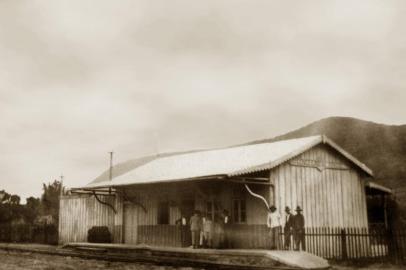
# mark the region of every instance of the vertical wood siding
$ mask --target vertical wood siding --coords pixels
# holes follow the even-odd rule
[[[128,197],[132,200],[140,204],[140,205],[135,205],[130,202],[125,203],[124,209],[125,209],[123,217],[124,221],[124,243],[131,244],[145,244],[167,246],[180,246],[180,238],[178,229],[175,225],[177,220],[181,217],[179,208],[175,201],[179,200],[179,195],[176,188],[163,185],[161,186],[155,186],[139,188],[128,188],[126,191]],[[169,204],[169,225],[157,225],[158,207],[160,200],[167,201]],[[146,212],[139,206],[141,205],[144,207]]]
[[[106,201],[116,205],[117,215],[106,206],[99,203],[91,196],[77,196],[65,197],[61,198],[60,231],[60,242],[86,241],[87,231],[93,226],[108,226],[114,237],[114,241],[120,243],[162,245],[180,246],[180,232],[175,223],[181,217],[180,208],[181,199],[195,200],[195,209],[205,211],[207,200],[215,200],[221,210],[225,209],[232,213],[232,202],[235,197],[234,188],[243,186],[241,184],[222,182],[211,183],[197,187],[195,183],[185,183],[150,185],[140,186],[125,189],[127,196],[145,208],[146,212],[139,205],[128,202],[124,203],[121,197],[101,197]],[[274,184],[273,188],[263,185],[251,185],[252,189],[266,198],[283,214],[285,206],[289,206],[293,211],[298,205],[302,208],[307,228],[367,228],[368,224],[367,217],[364,184],[359,174],[347,160],[327,146],[320,145],[313,148],[300,155],[292,160],[311,160],[344,165],[349,169],[333,169],[329,168],[321,170],[311,167],[292,165],[289,161],[273,169],[270,173],[270,181]],[[257,236],[266,233],[266,222],[267,210],[262,201],[249,195],[243,188],[242,196],[246,198],[246,211],[247,219],[246,224],[234,224],[234,230],[237,235],[232,244],[238,246],[244,246],[244,235],[251,237],[248,229],[256,228],[253,234]],[[339,251],[338,237],[332,237],[326,241],[322,241],[317,237],[309,238],[308,247],[330,251],[334,246]],[[163,200],[169,203],[169,225],[157,225],[158,203]],[[255,246],[251,240],[249,247]],[[266,245],[261,241],[260,246]]]
[[[341,169],[325,169],[321,171],[316,168],[292,165],[288,162],[283,164],[272,171],[272,177],[275,184],[275,203],[280,212],[283,213],[285,207],[289,206],[292,210],[299,206],[302,208],[306,223],[306,227],[356,227],[360,228],[368,226],[366,211],[366,204],[363,180],[360,177],[358,172],[345,160],[336,154],[326,146],[318,146],[293,159],[318,160],[330,163],[340,163],[349,167],[349,170]]]
[[[76,195],[72,196],[65,196],[60,199],[59,241],[60,243],[75,242],[87,242],[87,233],[90,228],[94,226],[107,226],[110,232],[114,235],[114,212],[107,206],[99,203],[94,197],[87,195]],[[113,205],[116,203],[114,197],[100,196],[100,199]]]
[[[187,199],[194,198],[195,202],[195,209],[205,212],[206,200],[214,199],[220,206],[220,210],[225,209],[231,213],[231,209],[233,196],[233,188],[240,185],[233,183],[218,183],[216,186],[216,195],[212,194],[210,190],[201,190],[195,193],[194,190],[194,184],[183,184],[181,189],[179,186],[168,185],[141,187],[126,189],[126,193],[129,198],[145,206],[146,212],[140,207],[129,202],[125,203],[123,216],[124,222],[124,242],[130,244],[144,244],[170,246],[180,246],[180,228],[175,225],[177,220],[181,218],[181,214],[179,204],[182,199]],[[262,201],[246,194],[246,203],[247,224],[265,224],[266,220],[267,210]],[[158,203],[162,200],[170,202],[169,213],[169,225],[161,225],[157,224]],[[269,197],[269,186],[253,186],[254,191],[266,197]]]
[[[113,242],[116,243],[122,243],[123,241],[123,212],[124,210],[123,199],[121,195],[117,194],[115,198],[115,208],[117,212],[114,216],[114,223],[113,238]]]
[[[364,183],[360,176],[358,171],[345,159],[328,146],[323,145],[319,145],[292,159],[293,162],[299,160],[321,161],[322,163],[333,164],[341,164],[347,166],[349,169],[325,168],[321,170],[316,168],[293,165],[289,161],[272,170],[271,175],[271,179],[275,184],[275,203],[282,216],[287,205],[293,210],[298,206],[302,207],[305,220],[305,226],[311,229],[324,232],[324,228],[368,228],[368,223],[366,209],[366,201],[365,196]],[[338,237],[333,237],[327,238],[327,241],[321,241],[322,237],[316,237],[307,243],[310,250],[316,248],[322,253],[329,252],[335,246],[339,246]],[[356,252],[349,248],[348,248],[349,252]],[[336,252],[341,252],[339,247]],[[369,243],[361,243],[360,244],[366,245]],[[367,238],[364,241],[368,242]]]

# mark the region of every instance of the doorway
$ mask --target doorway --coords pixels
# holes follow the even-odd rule
[[[180,209],[182,218],[185,218],[186,222],[186,224],[181,226],[182,229],[181,234],[181,241],[182,247],[186,247],[191,246],[192,242],[191,240],[190,225],[190,219],[193,214],[194,214],[195,206],[195,201],[193,200],[182,200]]]
[[[137,230],[138,228],[138,208],[137,206],[130,203],[126,203],[125,202],[123,211],[124,227],[124,243],[127,244],[137,244],[138,236]]]

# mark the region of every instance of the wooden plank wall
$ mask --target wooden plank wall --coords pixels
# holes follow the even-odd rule
[[[349,168],[343,169],[332,168],[320,170],[316,168],[292,165],[289,161],[276,168],[271,171],[271,179],[275,184],[275,204],[283,216],[285,206],[289,206],[292,210],[301,205],[305,219],[305,226],[312,228],[345,228],[349,227],[356,228],[367,228],[368,226],[366,202],[364,184],[359,172],[345,159],[343,158],[331,148],[325,145],[319,145],[291,160],[293,161],[302,160],[319,161],[329,164],[340,164]],[[333,245],[334,238],[331,238],[329,243],[315,243],[318,245]],[[329,247],[321,248],[327,250]]]
[[[139,243],[142,243],[155,246],[162,246],[181,247],[181,231],[180,226],[172,225],[142,225],[138,227]]]
[[[286,205],[293,209],[298,205],[302,207],[307,227],[368,227],[364,186],[357,171],[352,168],[349,164],[326,146],[318,146],[293,159],[320,160],[327,162],[335,162],[350,166],[350,170],[326,169],[320,171],[316,168],[296,166],[292,165],[287,162],[271,171],[271,177],[275,184],[275,204],[282,214]]]
[[[270,248],[269,230],[265,224],[258,225],[238,224],[230,224],[227,228],[225,232],[228,245],[228,248],[261,249],[266,249]]]
[[[60,200],[59,229],[59,243],[61,244],[69,242],[87,242],[87,231],[93,226],[107,226],[112,234],[114,236],[114,212],[107,206],[100,203],[91,195],[73,195],[69,196],[63,196]],[[99,196],[101,200],[114,205],[116,200],[111,196]]]
[[[117,212],[114,216],[114,221],[113,238],[113,242],[116,243],[123,243],[123,212],[124,210],[123,199],[121,195],[117,194],[114,201],[115,205],[115,208]]]
[[[229,183],[217,183],[215,191],[200,187],[200,192],[194,192],[194,188],[195,183],[186,183],[181,185],[166,184],[131,188],[126,188],[126,193],[129,198],[143,205],[147,211],[145,213],[140,206],[128,207],[125,212],[123,224],[133,224],[130,228],[124,228],[124,242],[135,244],[143,243],[148,244],[158,243],[167,245],[171,243],[176,246],[181,245],[177,241],[179,237],[175,234],[172,238],[168,236],[163,237],[164,232],[178,231],[175,228],[176,221],[181,218],[179,203],[182,199],[195,199],[195,209],[206,212],[206,199],[214,199],[220,204],[221,208],[227,209],[231,213],[232,208],[233,188],[241,184]],[[262,201],[252,197],[242,189],[245,193],[245,197],[247,200],[247,224],[266,224],[267,210]],[[170,226],[162,226],[157,224],[157,211],[159,200],[166,200],[170,202],[169,214]],[[267,197],[269,196],[269,186],[252,186],[253,190]],[[213,189],[213,185],[209,185],[210,188]],[[137,225],[133,225],[136,220]]]
[[[181,217],[179,208],[175,205],[172,205],[174,201],[179,199],[178,189],[173,186],[169,185],[167,185],[144,187],[130,188],[126,189],[127,196],[132,200],[140,204],[140,205],[135,205],[130,202],[127,202],[125,214],[123,215],[124,225],[132,224],[131,228],[125,227],[124,229],[123,242],[130,244],[138,244],[165,245],[180,246],[180,236],[178,236],[175,224],[177,220]],[[169,209],[169,225],[157,225],[158,209],[158,204],[160,200],[165,200],[171,203]],[[144,207],[146,212],[139,206],[141,205]]]
[[[262,200],[256,198],[251,195],[245,190],[245,194],[247,211],[247,220],[246,224],[253,225],[266,224],[267,214],[268,216],[268,210],[266,206]],[[269,186],[265,185],[250,185],[250,189],[254,192],[266,198],[269,198]]]

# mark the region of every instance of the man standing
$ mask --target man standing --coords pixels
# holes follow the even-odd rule
[[[306,249],[305,244],[305,230],[304,228],[305,224],[304,217],[301,212],[302,212],[302,209],[298,205],[296,209],[297,214],[294,216],[293,227],[294,232],[295,250],[300,250],[300,249],[304,250]]]
[[[203,222],[203,239],[204,239],[203,243],[204,247],[211,248],[212,248],[213,244],[213,240],[212,242],[213,236],[213,223],[210,216],[207,215],[204,221]]]
[[[192,246],[194,249],[198,247],[200,238],[200,236],[202,229],[202,219],[199,214],[199,211],[195,210],[194,214],[190,219],[190,226],[192,241]]]
[[[281,220],[280,214],[276,211],[276,207],[272,205],[269,209],[271,210],[268,214],[267,221],[267,225],[269,229],[270,227],[270,240],[271,244],[270,245],[271,249],[275,249],[278,247],[279,241],[279,235],[281,231],[281,227],[280,218]]]
[[[285,216],[284,235],[284,241],[285,239],[284,248],[287,250],[291,249],[290,248],[291,238],[293,225],[293,221],[294,217],[292,215],[288,206],[286,206],[285,209]]]
[[[228,246],[227,231],[226,233],[229,222],[229,219],[228,212],[225,208],[220,216],[219,231],[219,244],[220,248],[226,248],[230,247]]]
[[[181,245],[182,247],[186,247],[187,245],[188,230],[187,227],[187,221],[186,217],[182,216],[180,219],[176,220],[175,224],[180,228],[181,236]]]

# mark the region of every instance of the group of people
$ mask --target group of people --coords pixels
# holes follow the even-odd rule
[[[280,241],[279,237],[283,226],[284,244],[284,249],[291,249],[291,237],[293,234],[294,246],[294,250],[305,250],[305,230],[304,228],[305,224],[304,217],[302,213],[302,210],[299,205],[295,210],[297,215],[293,215],[290,208],[286,205],[284,218],[282,219],[281,215],[277,212],[277,208],[272,205],[269,209],[267,220],[267,225],[270,230],[270,243],[271,249],[276,249],[279,245]]]
[[[218,241],[218,247],[225,247],[226,245],[225,228],[229,222],[229,218],[227,210],[224,210],[222,214],[214,216],[216,217],[212,221],[212,216],[203,214],[200,211],[196,210],[193,215],[190,219],[190,226],[192,245],[193,248],[205,247],[206,248],[211,248],[215,245],[213,241],[215,236],[219,238],[215,239]]]
[[[270,230],[270,245],[271,249],[276,249],[281,246],[281,241],[280,237],[283,227],[284,243],[283,249],[291,249],[291,238],[293,235],[293,246],[294,250],[305,250],[305,222],[301,207],[299,205],[295,210],[297,214],[291,214],[291,210],[287,205],[285,208],[285,213],[283,219],[273,204],[269,209],[269,212],[267,218],[267,225]],[[208,248],[218,247],[223,248],[227,248],[227,241],[225,231],[230,220],[227,209],[220,214],[216,214],[213,220],[211,215],[205,214],[197,210],[195,210],[189,221],[191,242],[193,248],[197,248],[201,247]],[[186,218],[181,219],[182,225],[186,225]],[[183,234],[187,232],[182,231],[182,236],[183,240],[187,237]]]

